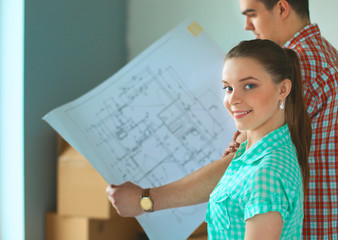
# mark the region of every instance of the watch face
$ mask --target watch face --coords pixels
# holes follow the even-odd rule
[[[152,209],[152,206],[153,204],[150,198],[148,197],[143,197],[140,202],[140,204],[143,210],[146,210],[144,211]]]

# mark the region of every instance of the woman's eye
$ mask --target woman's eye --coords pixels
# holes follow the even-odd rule
[[[232,90],[232,88],[228,86],[226,86],[222,88],[226,91],[224,92],[231,92]]]
[[[252,89],[256,86],[253,84],[246,84],[245,87],[245,89],[249,89],[247,90]]]

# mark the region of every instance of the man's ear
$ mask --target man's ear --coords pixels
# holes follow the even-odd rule
[[[283,99],[284,99],[290,94],[292,86],[292,83],[290,79],[284,79],[280,84],[280,98]]]
[[[288,1],[284,0],[279,0],[277,4],[276,5],[276,6],[278,9],[279,14],[282,20],[286,19],[289,16],[291,8],[290,3],[289,5]]]

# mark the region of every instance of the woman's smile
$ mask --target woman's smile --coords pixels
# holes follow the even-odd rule
[[[249,111],[232,111],[232,113],[235,119],[240,119],[245,117],[253,111],[251,110],[247,110]]]

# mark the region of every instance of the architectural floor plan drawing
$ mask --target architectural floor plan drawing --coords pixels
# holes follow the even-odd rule
[[[225,132],[215,110],[220,106],[214,104],[219,100],[213,96],[211,89],[206,89],[202,96],[195,97],[185,85],[173,68],[169,66],[165,69],[152,70],[150,65],[145,68],[129,79],[115,82],[115,89],[119,89],[118,93],[104,100],[95,113],[96,119],[83,128],[84,134],[91,137],[87,140],[97,147],[97,154],[108,163],[115,177],[123,181],[132,181],[142,185],[157,186],[173,181],[175,176],[165,169],[171,169],[186,175],[206,164],[211,157],[217,157],[223,149],[218,149],[214,142],[219,140],[219,134]],[[76,122],[76,109],[68,112],[74,122]]]
[[[94,89],[73,101],[51,111],[43,118],[65,139],[87,159],[108,183],[119,184],[127,181],[131,181],[143,187],[154,187],[172,182],[189,174],[221,156],[224,149],[232,139],[235,128],[222,103],[223,97],[221,78],[224,55],[223,51],[213,42],[196,22],[187,20],[156,42],[123,68]],[[185,239],[204,221],[206,204],[167,210],[142,215],[137,218],[150,239],[162,240],[171,239]]]

